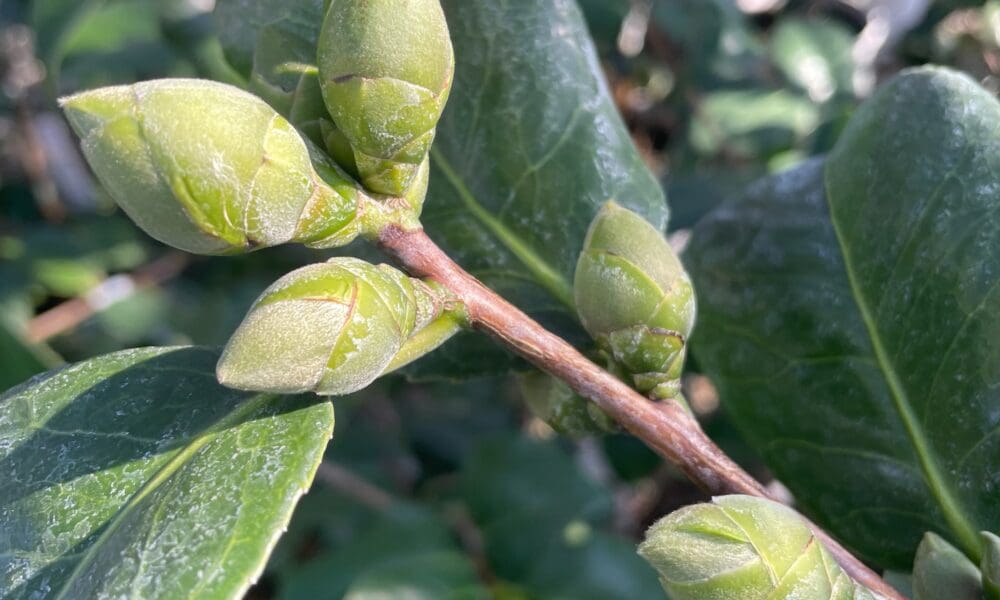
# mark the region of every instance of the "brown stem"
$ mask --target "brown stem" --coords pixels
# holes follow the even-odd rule
[[[465,305],[471,325],[489,334],[539,368],[562,380],[578,393],[591,400],[644,443],[681,469],[695,483],[713,495],[742,494],[771,499],[764,487],[734,462],[704,434],[697,422],[675,403],[654,404],[621,381],[589,360],[564,340],[546,330],[517,308],[499,296],[457,265],[421,230],[405,230],[397,226],[388,226],[380,233],[380,245],[413,275],[432,279],[450,289]],[[893,600],[904,600],[901,595],[817,526],[809,524],[842,566],[854,579],[878,594]]]

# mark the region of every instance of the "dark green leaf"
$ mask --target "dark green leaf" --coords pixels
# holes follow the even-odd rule
[[[376,600],[394,598],[405,598],[409,600],[471,600],[487,598],[486,590],[481,587],[473,565],[465,555],[454,551],[414,555],[382,564],[367,571],[355,581],[344,596],[344,600]]]
[[[45,371],[59,362],[57,357],[49,350],[32,346],[27,343],[12,331],[4,322],[0,320],[0,374],[0,390],[5,390],[26,380],[32,376]]]
[[[0,587],[5,598],[188,597],[238,598],[259,574],[298,497],[308,487],[333,427],[331,404],[312,398],[287,398],[241,393],[219,387],[214,378],[215,353],[200,348],[130,350],[98,358],[42,376],[0,397],[0,532]]]
[[[497,436],[482,442],[469,458],[461,478],[462,495],[483,534],[488,562],[498,577],[517,585],[537,598],[582,600],[612,598],[636,600],[663,597],[655,572],[636,553],[634,543],[617,538],[599,530],[610,514],[610,496],[607,490],[585,477],[567,454],[556,445],[519,438]]]
[[[457,64],[454,87],[432,153],[433,173],[423,221],[430,234],[462,265],[532,315],[561,330],[582,337],[572,311],[571,278],[586,230],[599,207],[610,198],[637,211],[662,230],[668,215],[661,188],[642,163],[609,96],[583,19],[575,3],[564,0],[525,2],[446,0],[444,4],[454,44]]]
[[[936,530],[972,556],[978,556],[977,531],[1000,526],[1000,472],[996,468],[1000,450],[996,386],[1000,381],[1000,293],[994,268],[1000,258],[1000,230],[994,211],[1000,185],[1000,103],[968,79],[938,68],[910,71],[885,86],[853,119],[825,169],[818,160],[759,184],[743,200],[719,210],[696,228],[687,259],[702,302],[700,330],[694,335],[695,356],[717,383],[732,415],[777,474],[809,512],[867,558],[889,567],[907,568],[923,531]]]

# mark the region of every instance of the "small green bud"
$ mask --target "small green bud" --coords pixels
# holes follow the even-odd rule
[[[239,389],[280,393],[314,392],[321,395],[342,395],[362,389],[386,372],[410,337],[438,320],[443,310],[443,295],[435,288],[385,265],[375,266],[355,258],[335,258],[325,263],[307,266],[286,275],[266,290],[255,303],[223,352],[217,368],[218,379],[224,385]],[[447,338],[438,336],[435,344],[424,344],[424,350],[428,351]],[[410,360],[417,357],[410,351]]]
[[[363,184],[374,193],[400,197],[413,181],[433,142],[436,127],[448,98],[454,73],[454,56],[445,16],[438,0],[332,0],[326,14],[318,45],[318,64],[324,99],[330,115],[353,149],[355,163]]]
[[[679,392],[687,339],[694,325],[696,307],[693,287],[685,270],[662,234],[637,214],[609,201],[600,211],[591,225],[577,265],[574,283],[575,302],[583,325],[618,369],[631,376],[636,388],[655,398],[674,398]]]
[[[927,531],[918,547],[914,563],[913,578],[913,588],[915,600],[981,600],[983,596],[983,588],[979,569],[964,554],[939,536]]]
[[[528,407],[534,415],[544,421],[558,433],[572,437],[598,436],[619,431],[617,425],[601,410],[574,392],[563,382],[547,374],[539,372],[532,372],[519,375],[518,380],[520,389]]]
[[[984,531],[981,534],[984,549],[984,553],[981,565],[982,581],[986,600],[1000,600],[1000,537],[992,533]]]
[[[235,87],[203,80],[169,79],[105,88],[81,93],[61,100],[69,121],[82,140],[83,151],[96,174],[118,204],[148,235],[177,248],[198,254],[232,254],[295,241],[323,247],[345,244],[357,235],[358,192],[332,164],[314,166],[311,160],[318,157],[290,124],[262,100]]]
[[[648,531],[638,551],[659,573],[664,588],[673,600],[759,600],[783,598],[806,600],[871,600],[873,596],[870,591],[851,580],[799,516],[789,508],[771,501],[747,496],[732,495],[714,498],[712,504],[697,504],[680,509],[657,522]]]

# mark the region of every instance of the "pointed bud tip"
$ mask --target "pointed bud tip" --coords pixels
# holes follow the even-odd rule
[[[129,113],[134,103],[134,93],[131,86],[112,86],[78,93],[60,98],[58,102],[70,124],[79,137],[85,138],[95,129],[102,126],[108,121]]]

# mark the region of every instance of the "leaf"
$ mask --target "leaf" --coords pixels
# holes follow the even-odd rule
[[[258,576],[297,499],[309,485],[333,427],[332,406],[313,398],[290,398],[240,393],[217,386],[214,375],[215,352],[196,348],[155,348],[126,351],[97,358],[38,377],[0,397],[0,531],[0,588],[5,598],[182,597],[238,598]]]
[[[416,555],[383,564],[366,572],[358,578],[344,596],[344,600],[374,600],[396,598],[405,598],[409,600],[471,600],[488,598],[486,591],[480,586],[474,567],[467,557],[455,551]]]
[[[253,69],[255,53],[261,29],[268,27],[287,35],[289,39],[298,39],[315,46],[322,23],[324,0],[218,0],[215,10],[215,17],[221,43],[226,57],[235,69],[248,78]]]
[[[824,102],[838,95],[851,93],[854,66],[851,57],[854,40],[851,30],[834,21],[815,19],[783,18],[776,27],[771,37],[771,54],[775,64],[789,81],[806,92],[813,101]]]
[[[636,600],[663,597],[654,571],[637,556],[633,543],[600,531],[599,526],[609,521],[612,506],[610,492],[585,477],[567,454],[553,444],[506,436],[494,436],[480,442],[467,459],[460,481],[462,496],[484,537],[486,558],[497,576],[530,592],[530,597],[584,600],[611,598]]]
[[[0,366],[0,389],[6,389],[22,382],[34,375],[44,371],[59,361],[52,351],[44,347],[37,347],[24,341],[9,328],[7,324],[0,320]]]
[[[287,577],[283,578],[279,598],[286,600],[325,598],[343,598],[352,592],[357,594],[374,593],[373,588],[413,584],[424,590],[467,586],[476,581],[467,579],[469,566],[462,556],[445,523],[431,511],[416,505],[399,504],[392,507],[372,526],[365,529],[352,541],[307,563],[298,569],[290,571]],[[382,597],[391,598],[399,596],[386,592]],[[427,563],[419,565],[425,558]]]
[[[613,105],[582,16],[574,1],[562,0],[523,2],[447,0],[443,2],[454,45],[457,63],[454,87],[432,150],[431,186],[422,221],[430,234],[461,265],[530,314],[582,343],[587,339],[576,324],[572,306],[572,274],[589,223],[602,204],[611,198],[643,215],[660,230],[665,228],[668,215],[661,188],[642,163]],[[456,356],[472,354],[456,349],[459,339],[449,344]]]
[[[869,560],[890,568],[908,568],[923,531],[934,530],[976,557],[978,529],[996,530],[1000,524],[1000,472],[995,468],[1000,452],[1000,412],[995,387],[1000,381],[1000,293],[993,267],[1000,257],[1000,232],[994,207],[1000,185],[1000,103],[965,77],[938,68],[907,71],[882,89],[853,119],[825,168],[818,160],[757,184],[741,201],[725,205],[697,227],[686,258],[701,299],[699,329],[693,337],[695,357],[718,384],[722,399],[751,442],[807,511]]]

